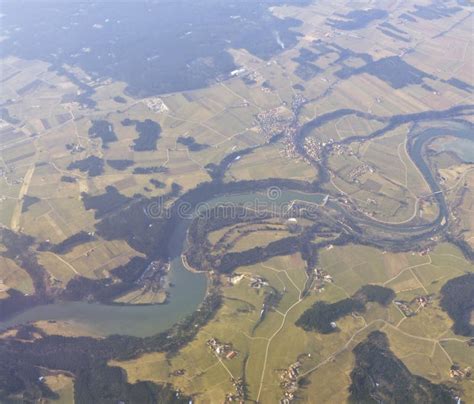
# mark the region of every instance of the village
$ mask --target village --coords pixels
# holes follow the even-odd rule
[[[152,291],[150,292],[157,293],[165,287],[166,279],[166,275],[168,274],[170,267],[170,263],[161,261],[152,261],[147,267],[141,276],[137,279],[136,284],[147,291]]]
[[[332,283],[334,282],[332,276],[323,270],[319,268],[315,268],[314,271],[314,285],[313,289],[316,291],[320,293],[324,291],[325,290],[324,285],[328,283]]]
[[[472,375],[472,371],[471,367],[466,367],[465,369],[461,369],[460,365],[454,364],[453,364],[450,369],[450,377],[459,381],[463,379],[470,379]]]
[[[257,115],[256,119],[256,123],[258,126],[260,131],[265,137],[268,142],[273,136],[278,134],[286,132],[293,120],[292,114],[289,114],[287,109],[282,106],[261,112]]]
[[[281,404],[288,404],[294,400],[296,393],[298,389],[298,383],[297,379],[299,374],[299,370],[302,365],[300,361],[296,361],[295,363],[291,364],[288,368],[284,370],[280,377],[281,381],[280,385],[283,390],[283,397],[281,401],[280,400]]]
[[[245,402],[245,398],[244,381],[242,378],[231,378],[231,381],[235,389],[235,393],[227,393],[225,398],[225,402],[239,402],[237,403],[242,404]]]
[[[10,186],[15,185],[19,185],[23,183],[23,178],[16,178],[14,177],[15,171],[14,167],[12,166],[11,166],[7,168],[0,168],[0,178],[3,178],[8,185]],[[2,195],[1,197],[0,195],[0,201],[3,201],[7,199],[6,196]]]
[[[280,404],[289,404],[296,399],[296,394],[299,388],[299,380],[301,373],[301,368],[305,360],[311,358],[311,354],[307,353],[302,353],[304,354],[299,355],[297,361],[291,364],[285,369],[282,370],[280,376],[280,386],[283,391],[283,397],[280,401]]]
[[[143,102],[149,109],[155,113],[163,113],[168,111],[169,109],[161,98],[157,97],[154,97],[146,99]]]
[[[354,168],[350,171],[348,176],[351,181],[355,183],[361,183],[358,179],[358,177],[360,177],[368,172],[373,173],[375,172],[375,169],[371,166],[367,164],[363,164]]]
[[[249,281],[249,285],[251,288],[258,289],[269,285],[268,281],[266,280],[262,277],[243,273],[244,274],[234,274],[230,276],[227,276],[227,280],[229,284],[233,285],[237,285],[238,284],[246,277]]]
[[[228,360],[232,360],[238,355],[238,351],[234,349],[232,343],[225,343],[220,341],[216,338],[210,338],[206,343],[209,348],[214,355],[221,361],[223,359]],[[232,384],[236,391],[232,393],[227,393],[225,398],[225,402],[236,402],[243,403],[245,398],[244,381],[242,378],[233,378],[232,376],[231,380]]]
[[[207,341],[207,345],[214,354],[219,358],[224,358],[230,360],[234,358],[238,355],[238,351],[233,349],[232,343],[221,343],[217,338],[212,338]]]
[[[432,295],[422,295],[414,298],[412,301],[408,302],[401,300],[395,300],[394,303],[403,314],[407,317],[411,317],[416,315],[422,308],[426,307],[431,304],[432,304],[434,296]]]

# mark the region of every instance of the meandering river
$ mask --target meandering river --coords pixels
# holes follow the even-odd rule
[[[206,296],[207,280],[204,274],[189,272],[182,264],[181,253],[185,247],[187,230],[191,222],[191,218],[179,220],[170,237],[170,256],[173,257],[168,280],[174,285],[170,290],[170,297],[168,303],[161,305],[111,305],[81,302],[61,302],[33,307],[13,317],[7,321],[0,322],[0,330],[16,325],[42,320],[65,320],[84,326],[101,335],[122,334],[144,337],[155,334],[166,329],[193,312]],[[418,167],[433,192],[437,192],[436,197],[441,212],[434,223],[422,225],[435,233],[448,213],[443,195],[423,156],[423,145],[436,137],[448,134],[460,139],[474,139],[474,134],[470,125],[456,124],[456,126],[431,128],[417,134],[409,149],[411,158]],[[324,201],[325,195],[320,193],[304,193],[299,191],[285,190],[276,187],[269,191],[241,193],[234,195],[223,195],[215,197],[211,195],[205,206],[212,207],[222,204],[244,204],[249,207],[257,207],[261,209],[281,209],[296,200],[319,204]],[[384,224],[368,219],[359,219],[367,224],[389,230],[407,233],[414,230],[410,223],[399,225]],[[337,206],[336,202],[331,202],[331,206]]]
[[[181,253],[185,247],[187,230],[191,222],[190,218],[179,221],[171,237],[170,244],[174,250],[169,253],[174,257],[170,264],[169,280],[174,286],[170,288],[170,298],[166,304],[156,305],[112,305],[82,302],[61,302],[36,306],[18,314],[6,321],[0,323],[0,330],[16,325],[43,320],[70,321],[102,335],[121,334],[140,336],[149,336],[165,330],[194,311],[204,298],[206,292],[207,282],[205,274],[195,273],[186,270],[181,259]],[[257,207],[261,209],[283,209],[294,200],[299,200],[319,204],[324,200],[324,194],[309,194],[293,191],[282,191],[278,194],[252,193],[216,197],[207,201],[205,206],[213,207],[224,204],[244,204],[250,208]]]

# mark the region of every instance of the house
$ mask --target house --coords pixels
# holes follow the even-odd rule
[[[226,355],[226,359],[232,360],[230,359],[233,359],[236,355],[237,357],[237,352],[232,350],[233,351],[231,351]]]

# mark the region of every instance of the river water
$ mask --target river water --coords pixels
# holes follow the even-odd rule
[[[168,303],[160,305],[112,305],[82,302],[61,302],[33,307],[17,315],[6,321],[0,323],[0,331],[16,325],[43,320],[69,321],[85,327],[100,335],[121,334],[143,337],[152,335],[165,330],[192,313],[203,300],[206,292],[207,282],[205,274],[193,273],[187,270],[183,265],[180,257],[186,242],[186,235],[191,219],[184,219],[179,221],[172,235],[171,245],[173,250],[169,252],[174,257],[170,264],[169,280],[174,286],[169,289],[170,297]],[[307,194],[300,192],[272,188],[267,192],[222,196],[211,199],[201,208],[222,205],[228,206],[232,204],[265,210],[274,209],[278,213],[285,209],[294,199],[319,204],[324,200],[324,194]]]
[[[149,336],[165,330],[192,313],[203,300],[206,294],[207,280],[204,274],[189,272],[183,265],[180,257],[186,243],[186,235],[191,219],[181,219],[171,235],[171,247],[170,256],[174,257],[171,262],[169,281],[175,286],[170,289],[169,303],[161,305],[111,305],[81,302],[61,302],[33,307],[13,317],[7,321],[0,322],[0,330],[17,325],[42,320],[64,320],[74,322],[102,335],[121,334],[139,336]],[[318,193],[312,194],[270,187],[268,190],[215,197],[205,203],[201,210],[224,204],[244,205],[249,208],[264,210],[274,210],[279,214],[284,213],[291,201],[298,200],[318,204],[323,202],[325,195]],[[431,139],[448,134],[453,137],[455,142],[472,142],[474,135],[471,128],[462,124],[445,128],[431,128],[419,133],[411,149],[411,156],[434,192],[438,191],[439,187],[422,156],[423,145]],[[413,231],[413,225],[392,225],[369,222],[373,225],[388,230],[407,232]],[[438,192],[437,197],[440,207],[440,214],[438,221],[448,213],[442,194]],[[456,143],[457,149],[466,147]],[[329,203],[335,207],[336,203]]]

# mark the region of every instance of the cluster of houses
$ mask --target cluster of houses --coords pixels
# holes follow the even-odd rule
[[[250,287],[257,289],[259,289],[265,286],[268,286],[269,284],[264,278],[257,276],[250,278]]]
[[[300,93],[293,96],[291,104],[292,111],[295,113],[298,111],[301,106],[307,102],[307,99]]]
[[[76,143],[70,143],[66,144],[66,149],[69,150],[69,151],[71,155],[83,152],[85,149],[84,147]]]
[[[306,152],[312,159],[317,160],[321,158],[323,151],[334,153],[341,156],[344,155],[353,156],[354,152],[347,146],[342,144],[337,144],[333,138],[328,139],[330,140],[324,141],[318,140],[314,138],[309,137],[305,139],[304,148]],[[351,174],[349,174],[350,177],[354,177],[359,176],[368,171],[375,172],[374,167],[365,164],[352,170]]]
[[[162,113],[168,111],[169,109],[160,97],[153,97],[145,100],[144,101],[145,105],[152,111],[156,113]]]
[[[136,284],[152,292],[156,293],[162,289],[166,280],[166,276],[170,268],[169,262],[159,261],[152,261],[145,270],[141,276],[137,279]]]
[[[424,250],[420,251],[419,255],[422,256],[427,256],[431,250],[430,248],[425,248],[427,249],[422,249]]]
[[[281,107],[277,107],[269,110],[263,111],[258,114],[256,118],[256,122],[260,129],[260,130],[265,136],[267,140],[276,134],[286,131],[292,120],[292,116],[288,114],[287,110]]]
[[[402,312],[406,317],[410,317],[415,315],[416,314],[411,308],[409,302],[402,301],[398,300],[397,299],[394,303]]]
[[[373,173],[375,172],[375,168],[372,166],[368,164],[363,164],[361,165],[356,167],[352,169],[349,173],[349,177],[351,181],[355,183],[359,183],[358,177],[359,178],[360,177],[368,172]]]
[[[14,167],[10,166],[9,168],[0,168],[0,177],[3,178],[8,185],[18,185],[23,183],[23,177],[18,178],[14,178],[15,172],[15,171]],[[3,201],[7,199],[5,196],[0,196],[0,201]]]
[[[255,83],[264,81],[264,77],[257,71],[251,71],[245,76],[245,80],[247,83],[251,83],[255,84]]]
[[[472,375],[472,370],[470,367],[464,368],[466,369],[461,369],[459,365],[455,364],[453,364],[450,369],[450,377],[459,380],[470,378]]]
[[[234,350],[232,344],[230,343],[222,343],[218,340],[216,338],[212,338],[207,341],[207,345],[216,356],[230,360],[234,358],[238,355],[238,351]]]
[[[318,280],[329,283],[333,283],[333,279],[331,275],[330,275],[325,271],[321,269],[316,267],[314,270],[315,275],[315,279]]]
[[[245,398],[244,381],[242,378],[232,378],[231,380],[233,385],[235,389],[235,393],[230,393],[226,394],[225,401],[226,402],[237,402],[242,404],[245,402]]]
[[[425,307],[432,303],[433,299],[433,295],[422,295],[416,297],[410,302],[399,300],[394,301],[394,303],[402,312],[406,317],[411,317],[417,314],[420,309]],[[416,308],[412,307],[416,304]]]
[[[353,156],[354,154],[354,153],[351,148],[345,145],[338,144],[334,144],[332,147],[333,152],[340,156],[344,155]]]
[[[433,299],[433,296],[431,295],[421,295],[423,296],[418,296],[413,300],[417,303],[418,303],[420,307],[425,307],[431,303],[432,303]]]
[[[294,362],[296,363],[291,364],[288,368],[284,370],[280,377],[282,381],[280,385],[283,390],[283,398],[280,402],[283,404],[289,404],[293,400],[298,389],[298,382],[297,380],[302,363],[299,361]]]
[[[309,137],[305,139],[304,144],[304,148],[306,152],[311,158],[315,160],[319,160],[321,157],[321,152],[324,144],[326,143],[317,140],[314,138]]]
[[[314,289],[319,292],[323,292],[324,290],[324,285],[327,283],[333,283],[334,281],[331,275],[330,275],[325,271],[319,268],[315,268],[314,271],[314,278],[315,280]]]
[[[300,157],[296,150],[295,144],[293,138],[296,132],[296,130],[293,126],[289,128],[288,128],[285,134],[285,136],[282,140],[283,147],[280,151],[280,155],[285,158],[290,159],[299,159]]]
[[[328,151],[334,152],[338,155],[347,155],[351,156],[355,153],[349,148],[346,145],[336,144],[334,139],[330,138],[327,142],[323,141],[319,141],[313,138],[306,138],[304,146],[305,150],[309,156],[318,161],[321,157],[322,151],[326,149]]]

